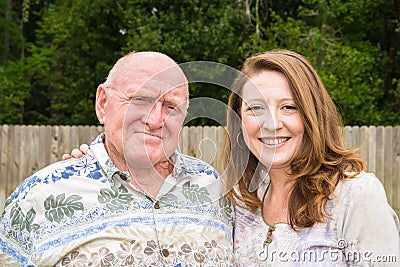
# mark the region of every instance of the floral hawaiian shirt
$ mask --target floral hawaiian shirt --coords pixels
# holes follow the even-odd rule
[[[91,143],[88,155],[81,158],[57,162],[43,169],[24,180],[11,195],[6,202],[4,211],[0,218],[0,266],[233,266],[233,228],[234,216],[231,202],[221,195],[222,185],[216,171],[205,162],[176,152],[173,158],[175,165],[173,171],[166,179],[154,201],[138,188],[131,184],[129,174],[119,171],[111,161],[104,147],[102,134]]]

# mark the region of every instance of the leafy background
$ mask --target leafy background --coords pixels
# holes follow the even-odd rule
[[[93,125],[98,124],[94,110],[94,99],[97,85],[104,81],[110,68],[119,57],[130,51],[159,51],[167,54],[179,63],[203,60],[219,62],[239,69],[245,57],[274,48],[288,48],[307,56],[320,74],[335,102],[341,110],[346,125],[398,125],[400,121],[400,5],[399,0],[352,0],[348,1],[300,0],[211,0],[205,1],[193,0],[5,0],[0,2],[0,113],[0,124],[86,124]],[[191,84],[190,93],[192,98],[206,96],[226,102],[228,91],[211,84]],[[188,122],[193,125],[211,125],[217,122],[202,118]]]

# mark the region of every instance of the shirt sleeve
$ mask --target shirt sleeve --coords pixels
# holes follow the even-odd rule
[[[24,214],[19,205],[14,201],[7,200],[4,211],[0,216],[0,266],[34,266],[30,260],[30,235],[31,225],[29,223],[30,217],[32,212]]]
[[[337,225],[338,229],[338,246],[344,249],[345,256],[351,266],[399,266],[400,262],[400,230],[398,217],[388,203],[384,189],[380,181],[375,175],[368,173],[362,173],[360,176],[346,181],[343,184],[339,194],[339,213]]]

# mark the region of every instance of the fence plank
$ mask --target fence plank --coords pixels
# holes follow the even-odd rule
[[[202,159],[208,163],[213,166],[215,166],[217,161],[217,134],[216,127],[205,126],[204,128],[203,126],[203,138],[200,144],[200,146],[202,153]]]
[[[25,177],[25,175],[31,171],[30,167],[31,163],[30,161],[30,157],[26,157],[30,152],[30,148],[29,144],[30,142],[29,129],[26,125],[22,125],[20,129],[20,148],[19,148],[21,151],[19,160],[20,164],[18,175],[19,178]]]
[[[65,154],[67,150],[63,148],[67,145],[67,140],[65,140],[65,132],[67,131],[69,126],[65,126],[63,127],[59,127],[58,134],[58,147],[57,152],[58,150],[58,155],[56,156],[60,157],[64,152]]]
[[[376,173],[376,127],[374,126],[367,127],[365,126],[368,131],[368,139],[367,137],[368,143],[368,156],[369,168],[370,172]]]
[[[202,135],[202,132],[200,128],[198,131],[198,127],[190,126],[189,129],[190,134],[189,137],[189,144],[188,155],[191,156],[199,158],[201,157],[198,145],[200,143]]]
[[[392,197],[392,202],[390,203],[394,209],[397,213],[398,214],[400,214],[400,200],[399,191],[400,181],[397,176],[400,172],[400,126],[396,126],[395,128],[394,126],[394,133],[393,135],[395,139],[393,145],[394,150],[393,154],[394,158],[393,175],[397,175],[392,177],[392,182],[393,189],[391,197]]]
[[[353,132],[353,128],[350,126],[345,126],[344,129],[344,137],[345,147],[348,148],[352,148],[354,147],[352,138]]]
[[[97,126],[90,126],[90,138],[84,142],[89,145],[93,139],[95,139],[98,135],[98,133]]]
[[[384,151],[385,157],[384,168],[385,166],[384,177],[384,186],[388,197],[389,203],[393,203],[391,198],[393,194],[393,189],[392,185],[393,177],[393,164],[394,160],[393,153],[393,143],[395,142],[393,134],[393,127],[391,126],[387,126],[389,127],[385,127],[385,145],[383,149]]]
[[[39,126],[37,130],[38,138],[39,142],[38,143],[39,149],[38,147],[39,152],[38,157],[38,164],[37,168],[40,169],[49,164],[49,158],[48,154],[50,153],[51,149],[51,139],[46,136],[45,126]]]
[[[53,126],[52,129],[51,150],[52,155],[51,158],[55,161],[62,157],[60,156],[59,155],[59,144],[58,146],[59,138],[59,132],[60,126]]]
[[[385,139],[384,132],[385,134],[385,129],[383,126],[379,126],[376,128],[375,149],[375,164],[376,164],[375,168],[375,172],[377,176],[381,180],[384,185],[385,181],[385,176],[384,172],[385,168],[384,166],[385,162],[385,155],[384,151]]]
[[[222,149],[224,144],[224,140],[225,128],[223,127],[217,127],[217,161],[214,167],[219,171],[221,171],[221,161],[220,163],[222,153]]]
[[[11,190],[9,191],[7,187],[8,167],[7,167],[9,155],[8,147],[9,135],[9,126],[7,125],[2,125],[1,128],[0,135],[1,141],[0,162],[0,212],[1,212],[4,205],[5,201],[9,194],[10,194]]]
[[[16,160],[15,155],[14,145],[15,135],[15,130],[16,126],[9,125],[9,139],[10,137],[8,144],[8,164],[6,167],[6,172],[7,170],[6,177],[6,188],[7,192],[11,192],[14,189],[13,184],[13,180],[16,179],[20,180],[20,177],[16,177],[18,176],[14,174],[15,166],[14,165]]]
[[[369,146],[368,148],[369,142],[368,143],[369,134],[368,127],[366,126],[361,126],[359,132],[359,152],[362,158],[367,162],[368,167],[369,169]]]
[[[77,126],[71,126],[69,136],[68,134],[69,142],[69,147],[73,147],[78,148],[80,144],[79,141],[79,131],[78,133],[79,127]],[[64,151],[64,153],[66,152],[68,151]]]
[[[189,141],[190,143],[189,136],[189,129],[188,127],[184,127],[182,130],[180,143],[179,148],[179,152],[183,154],[188,154],[189,146]]]
[[[355,126],[353,127],[352,128],[352,135],[351,140],[352,148],[357,148],[359,153],[360,151],[360,138],[359,134],[360,128],[359,126]]]

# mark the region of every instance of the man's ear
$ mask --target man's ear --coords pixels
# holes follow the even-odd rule
[[[100,123],[101,124],[105,124],[105,120],[106,120],[105,114],[107,106],[107,96],[104,85],[99,85],[97,89],[96,96],[96,107],[95,105],[96,113],[97,117]]]

